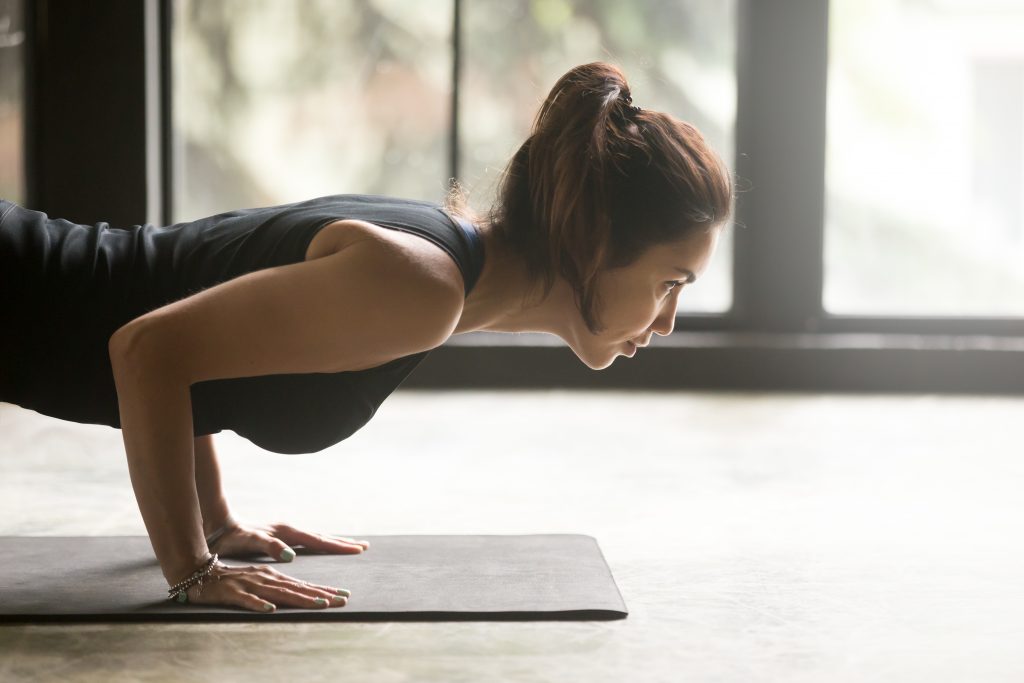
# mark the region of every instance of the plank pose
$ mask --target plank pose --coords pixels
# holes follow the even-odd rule
[[[545,332],[559,336],[588,367],[597,370],[672,331],[680,292],[704,273],[733,207],[730,172],[694,127],[669,115],[633,106],[626,78],[616,66],[599,62],[578,66],[559,78],[537,114],[530,134],[505,168],[494,205],[482,217],[473,214],[458,188],[442,204],[374,195],[336,195],[280,206],[238,210],[168,227],[79,225],[0,200],[0,399],[61,419],[120,427],[135,495],[155,553],[175,600],[260,610],[344,605],[348,590],[298,581],[268,566],[228,567],[216,559],[265,553],[286,563],[295,557],[292,544],[327,553],[361,553],[366,541],[302,531],[285,524],[253,525],[233,521],[222,488],[211,435],[228,428],[264,448],[281,453],[315,452],[344,439],[360,428],[425,355],[452,335],[479,330]]]

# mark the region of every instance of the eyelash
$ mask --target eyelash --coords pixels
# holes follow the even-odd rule
[[[681,287],[687,283],[684,281],[668,281],[664,284],[670,285],[668,289],[669,294],[675,287]]]

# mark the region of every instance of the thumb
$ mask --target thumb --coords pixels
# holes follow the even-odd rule
[[[267,544],[265,550],[269,556],[277,559],[282,562],[291,562],[296,556],[296,552],[285,543],[279,539],[271,537],[266,537]]]

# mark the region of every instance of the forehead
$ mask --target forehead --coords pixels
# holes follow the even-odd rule
[[[643,259],[650,264],[665,264],[671,267],[684,267],[697,272],[698,268],[702,268],[704,263],[708,259],[716,244],[719,233],[718,228],[713,230],[696,232],[674,241],[653,246],[644,255]]]

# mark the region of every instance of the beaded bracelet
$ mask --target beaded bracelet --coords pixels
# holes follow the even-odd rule
[[[194,572],[187,578],[172,586],[168,591],[168,598],[183,603],[187,601],[187,589],[194,585],[199,585],[199,589],[198,593],[201,594],[204,583],[218,563],[218,554],[212,554],[202,567]]]

